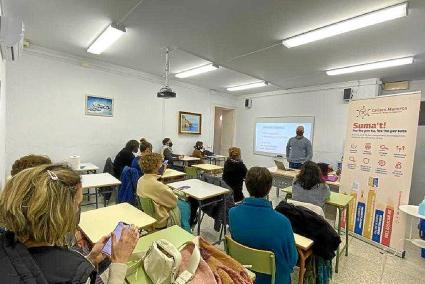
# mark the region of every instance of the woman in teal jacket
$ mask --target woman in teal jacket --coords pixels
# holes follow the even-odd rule
[[[297,262],[298,256],[291,224],[287,218],[274,210],[271,203],[266,198],[272,186],[272,177],[267,168],[253,167],[248,172],[245,181],[250,197],[245,199],[239,206],[230,209],[229,214],[229,224],[232,238],[237,242],[252,248],[271,251],[275,253],[276,265],[275,284],[290,284],[290,274]],[[256,284],[271,283],[271,279],[270,275],[256,273]]]

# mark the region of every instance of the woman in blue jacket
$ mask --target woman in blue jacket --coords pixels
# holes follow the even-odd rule
[[[250,197],[244,199],[240,205],[229,210],[229,224],[232,238],[237,242],[252,248],[274,252],[276,261],[276,265],[275,284],[290,284],[290,274],[297,262],[298,256],[291,224],[287,218],[273,209],[272,204],[266,198],[272,186],[272,177],[267,168],[253,167],[248,172],[245,181]],[[256,273],[256,284],[271,283],[271,279],[270,275]]]

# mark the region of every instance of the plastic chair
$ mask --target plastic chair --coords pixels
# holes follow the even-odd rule
[[[188,179],[197,179],[198,177],[198,170],[196,168],[192,167],[185,167],[184,171],[185,171],[187,178]]]
[[[147,214],[153,218],[156,219],[155,208],[152,199],[148,198],[139,197],[140,204],[143,212]],[[170,218],[169,219],[168,226],[171,226],[176,225],[181,226],[180,221],[180,212],[178,208],[179,207],[177,207],[172,210],[169,211]]]
[[[225,247],[226,253],[239,262],[243,265],[252,265],[249,269],[255,272],[264,274],[271,275],[271,284],[275,284],[275,274],[276,270],[275,261],[275,256],[273,252],[269,251],[254,249],[243,245],[238,243],[228,236],[225,236]]]
[[[144,212],[153,218],[155,218],[155,210],[153,202],[150,198],[147,198],[139,197],[140,204],[143,212]]]

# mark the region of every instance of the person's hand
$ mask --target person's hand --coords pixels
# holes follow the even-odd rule
[[[138,241],[139,237],[139,233],[138,228],[133,225],[130,227],[124,228],[121,233],[121,237],[118,241],[115,236],[112,232],[112,250],[111,259],[112,263],[127,263]]]
[[[105,255],[103,255],[101,251],[104,246],[108,240],[109,236],[103,236],[99,241],[95,243],[87,258],[92,264],[96,265],[103,261],[105,259]]]

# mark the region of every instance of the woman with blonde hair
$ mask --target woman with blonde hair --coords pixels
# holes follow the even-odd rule
[[[43,165],[24,170],[12,177],[7,183],[0,196],[0,225],[6,228],[6,232],[0,235],[0,274],[4,283],[93,283],[95,280],[97,264],[106,257],[100,252],[110,236],[103,236],[93,247],[89,255],[85,257],[67,248],[67,240],[69,235],[75,233],[79,220],[81,203],[83,198],[80,175],[65,165]],[[123,283],[129,258],[138,240],[138,228],[132,227],[123,230],[121,237],[118,241],[112,232],[112,263],[109,268],[106,283]]]
[[[228,185],[232,188],[235,202],[238,202],[244,199],[244,195],[242,191],[243,189],[243,182],[247,173],[247,169],[241,158],[241,152],[240,148],[234,147],[229,148],[229,156],[225,163],[223,173],[223,179],[226,183]]]

